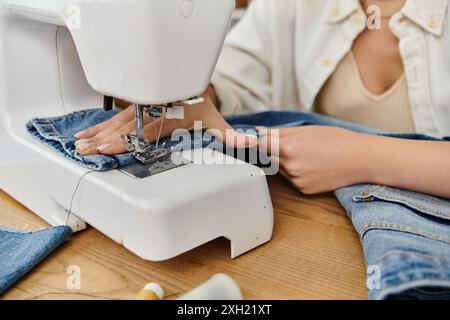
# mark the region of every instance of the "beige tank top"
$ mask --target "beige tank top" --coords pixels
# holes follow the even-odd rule
[[[340,63],[334,73],[323,87],[316,100],[315,107],[316,112],[354,123],[363,125],[389,132],[406,133],[415,133],[415,128],[409,102],[407,81],[404,74],[388,91],[380,95],[375,95],[369,92],[362,82],[357,65],[352,53],[350,52]]]

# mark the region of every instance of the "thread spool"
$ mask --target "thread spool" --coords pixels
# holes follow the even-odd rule
[[[144,288],[137,296],[134,300],[163,300],[164,296],[164,292],[163,288],[159,285],[155,283],[148,283]]]
[[[239,287],[233,279],[227,275],[223,274],[215,274],[211,279],[184,295],[177,300],[242,300],[243,298],[241,291]]]

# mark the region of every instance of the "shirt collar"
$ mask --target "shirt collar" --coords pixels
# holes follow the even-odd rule
[[[340,22],[344,20],[357,10],[361,8],[360,0],[334,0],[330,1],[331,5],[329,12],[329,16],[328,23],[336,23]]]
[[[447,7],[449,3],[449,0],[407,0],[406,5],[402,8],[401,13],[402,14],[429,32],[438,36],[442,34],[443,29],[447,12]],[[349,17],[353,13],[359,9],[362,9],[359,0],[335,0],[330,1],[331,5],[329,12],[329,16],[328,23],[337,23],[342,21]]]
[[[404,15],[414,22],[419,25],[427,31],[435,35],[440,36],[442,33],[447,13],[447,7],[450,0],[408,0],[404,6],[401,11]]]

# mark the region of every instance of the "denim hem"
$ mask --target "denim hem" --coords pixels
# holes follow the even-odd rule
[[[116,111],[110,111],[106,112],[101,109],[87,109],[62,116],[47,118],[37,118],[30,121],[26,124],[26,128],[29,134],[45,145],[53,149],[59,154],[85,168],[96,171],[110,171],[135,162],[134,157],[129,153],[111,156],[101,155],[95,155],[83,156],[76,151],[75,140],[77,139],[73,136],[78,132],[86,129],[109,119],[116,114]]]
[[[424,214],[430,215],[440,219],[450,220],[450,204],[449,199],[442,198],[411,191],[404,190],[378,185],[372,185],[367,189],[366,189],[352,199],[356,202],[372,202],[377,199],[380,200],[404,205],[412,209],[420,212]]]
[[[0,231],[2,232],[14,234],[19,234],[26,235],[38,233],[52,230],[63,229],[67,228],[67,226],[62,225],[60,226],[50,227],[41,229],[34,231],[22,231],[4,226],[0,226]]]
[[[409,290],[424,287],[431,287],[448,288],[450,291],[450,278],[446,280],[437,280],[425,279],[417,280],[399,285],[380,290],[379,293],[375,294],[372,300],[387,300],[390,296],[400,294]],[[438,296],[438,294],[435,295]]]
[[[377,290],[371,290],[368,295],[375,300],[380,300],[389,299],[390,296],[397,295],[405,295],[405,292],[412,289],[418,290],[421,288],[447,288],[448,292],[446,296],[450,296],[450,257],[446,256],[440,256],[419,252],[409,252],[391,251],[383,256],[379,261],[378,266],[382,272],[381,279],[381,289]],[[439,295],[438,291],[433,293],[429,292],[427,296]],[[422,296],[426,296],[426,290],[422,289]]]
[[[363,241],[366,234],[373,230],[387,230],[397,232],[401,232],[441,242],[446,244],[450,244],[450,238],[440,236],[437,234],[432,232],[428,232],[424,230],[403,225],[399,224],[393,224],[382,222],[377,222],[375,221],[362,225],[357,231],[360,236],[360,240]]]

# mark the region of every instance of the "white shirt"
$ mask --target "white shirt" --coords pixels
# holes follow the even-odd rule
[[[312,111],[316,97],[341,60],[350,52],[353,42],[365,30],[367,18],[359,0],[254,0],[246,16],[229,34],[212,81],[221,102],[221,109],[224,115],[235,115],[270,110],[291,110]],[[437,137],[450,135],[450,27],[449,0],[407,0],[405,6],[391,18],[390,27],[392,31],[399,39],[399,46],[407,79],[410,105],[417,132]]]

